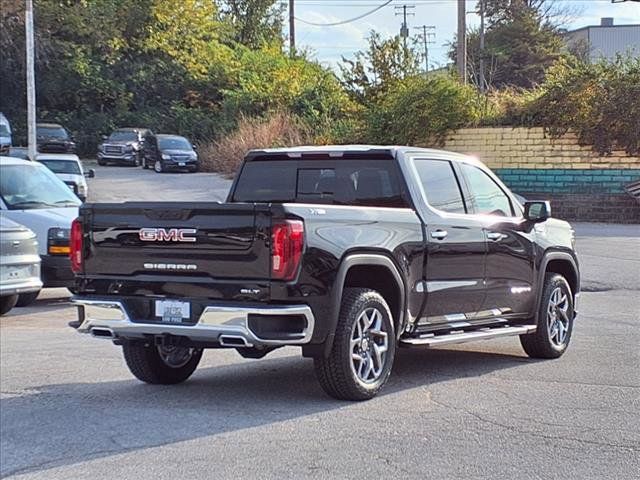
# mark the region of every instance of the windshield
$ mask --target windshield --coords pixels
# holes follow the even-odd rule
[[[138,141],[138,135],[136,132],[128,131],[113,131],[107,140],[114,141]]]
[[[77,162],[69,160],[38,160],[53,172],[61,174],[71,174],[80,175],[81,173],[80,168]]]
[[[182,137],[171,137],[169,138],[159,138],[158,142],[160,149],[165,150],[192,150],[192,147],[188,140]]]
[[[36,209],[42,209],[46,208],[79,206],[81,202],[65,184],[46,168],[36,164],[27,164],[23,165],[0,165],[0,196],[9,210]]]
[[[65,129],[61,127],[37,127],[37,136],[40,137],[58,138],[63,139],[67,139],[67,133]]]

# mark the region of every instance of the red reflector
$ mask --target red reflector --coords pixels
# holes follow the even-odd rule
[[[83,263],[83,229],[81,221],[77,217],[72,223],[70,237],[70,252],[69,254],[71,262],[71,268],[74,273],[79,273],[82,271]]]
[[[272,230],[272,278],[283,280],[291,280],[296,276],[302,254],[304,243],[304,225],[302,221],[298,220],[287,220],[273,225]]]

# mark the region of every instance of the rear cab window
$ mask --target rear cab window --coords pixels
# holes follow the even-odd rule
[[[231,198],[232,202],[287,203],[315,203],[320,204],[407,208],[410,204],[405,184],[395,160],[391,159],[363,158],[330,158],[325,160],[307,159],[269,159],[246,161],[240,173]]]

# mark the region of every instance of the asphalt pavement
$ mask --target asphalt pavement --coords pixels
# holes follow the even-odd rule
[[[120,349],[109,342],[77,334],[65,324],[75,317],[65,289],[50,289],[31,307],[16,309],[0,319],[0,476],[25,479],[144,479],[208,478],[219,479],[345,478],[638,479],[640,459],[640,226],[577,224],[576,229],[585,291],[570,348],[560,360],[546,361],[527,359],[516,337],[427,350],[399,350],[389,383],[377,398],[363,403],[338,402],[326,396],[315,381],[311,359],[303,359],[295,348],[280,349],[261,360],[245,360],[233,351],[206,351],[199,369],[187,383],[169,387],[144,385],[133,378],[124,365]],[[163,174],[122,167],[97,167],[97,177],[89,181],[90,199],[102,201],[143,200],[222,200],[230,182],[213,174]]]

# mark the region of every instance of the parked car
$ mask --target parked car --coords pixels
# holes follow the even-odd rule
[[[195,371],[204,348],[235,348],[244,357],[259,358],[281,346],[302,346],[302,355],[313,358],[319,383],[328,394],[339,399],[361,400],[373,397],[388,380],[397,347],[427,347],[517,335],[526,353],[533,358],[558,358],[566,351],[572,334],[581,284],[571,225],[550,217],[549,201],[530,201],[521,206],[500,179],[477,159],[449,152],[409,147],[337,146],[265,150],[249,152],[233,184],[226,203],[186,203],[170,202],[87,204],[80,209],[80,218],[72,225],[71,252],[79,293],[73,300],[79,307],[78,331],[121,344],[126,362],[133,375],[147,383],[172,384],[184,381]]]
[[[105,141],[98,146],[97,160],[99,165],[106,165],[109,163],[116,163],[133,165],[138,166],[142,164],[146,151],[150,145],[154,135],[152,131],[146,128],[121,128],[112,132],[108,137],[103,137]]]
[[[37,292],[42,288],[42,282],[40,278],[40,266],[41,260],[38,253],[38,244],[36,236],[31,230],[11,220],[0,211],[0,316],[8,313],[17,303],[19,295]]]
[[[88,194],[88,186],[85,177],[91,178],[95,178],[95,170],[91,169],[84,173],[82,164],[76,154],[38,154],[35,160],[43,164],[67,185],[78,197],[81,201],[85,202]]]
[[[183,170],[195,172],[199,170],[199,160],[193,144],[184,137],[175,135],[160,134],[154,136],[151,140],[150,148],[146,150],[145,158],[143,161],[143,167],[148,169],[151,165],[157,173],[160,173],[172,170]]]
[[[10,124],[7,118],[0,111],[0,155],[6,155],[12,145],[12,133]]]
[[[61,125],[53,123],[38,123],[36,126],[37,151],[45,153],[75,153],[76,149],[76,144],[70,133]]]
[[[36,234],[38,242],[38,252],[42,260],[41,269],[41,277],[44,287],[74,287],[73,273],[70,267],[69,250],[69,238],[71,222],[78,216],[78,208],[81,202],[65,184],[52,172],[41,163],[0,156],[0,209],[5,217],[25,226]],[[35,300],[39,292],[19,294],[17,306],[26,306]]]

